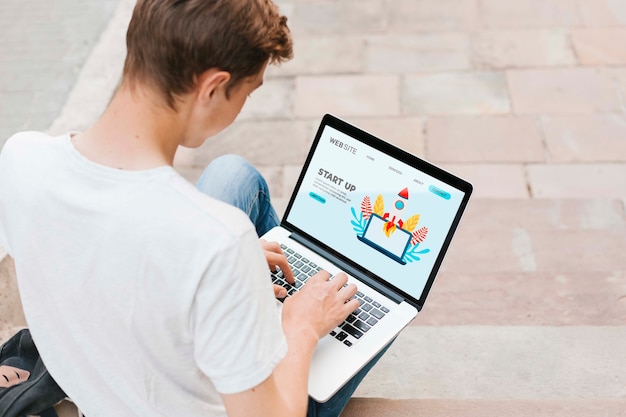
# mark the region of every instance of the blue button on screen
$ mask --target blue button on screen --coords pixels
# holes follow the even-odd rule
[[[321,203],[324,204],[326,203],[326,199],[319,195],[313,192],[311,192],[310,191],[309,196]]]
[[[444,191],[439,188],[432,185],[430,186],[429,187],[429,191],[447,200],[450,200],[451,196],[449,193]]]

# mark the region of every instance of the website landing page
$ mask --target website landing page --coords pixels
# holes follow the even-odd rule
[[[462,192],[379,151],[354,139],[331,127],[326,125],[288,216],[287,221],[415,298],[419,299],[464,196]]]

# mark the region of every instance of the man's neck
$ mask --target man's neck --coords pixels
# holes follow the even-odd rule
[[[123,85],[116,94],[103,115],[91,128],[73,138],[74,146],[82,155],[96,163],[103,165],[126,170],[144,170],[166,165],[172,165],[177,148],[182,141],[185,129],[185,110],[177,112],[163,104],[161,99],[143,90],[133,90]]]

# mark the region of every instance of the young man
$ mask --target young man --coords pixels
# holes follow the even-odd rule
[[[270,0],[138,0],[127,35],[128,50],[121,87],[100,120],[85,132],[54,137],[30,131],[14,135],[6,144],[0,158],[0,243],[14,258],[26,317],[39,351],[52,376],[87,416],[303,416],[307,411],[307,383],[310,360],[317,341],[358,307],[355,285],[343,286],[348,278],[341,273],[329,282],[327,272],[319,272],[300,292],[286,300],[280,314],[267,270],[277,266],[289,273],[284,255],[275,244],[258,241],[258,234],[276,223],[276,216],[264,195],[267,188],[257,172],[237,158],[222,158],[209,168],[198,185],[203,191],[239,205],[246,213],[199,191],[174,172],[172,165],[177,146],[196,147],[232,123],[250,94],[262,84],[266,65],[290,59],[293,50],[287,23]],[[326,407],[309,404],[308,414],[338,415],[366,369]]]

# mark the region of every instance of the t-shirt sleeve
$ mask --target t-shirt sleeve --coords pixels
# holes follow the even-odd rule
[[[287,347],[282,330],[279,310],[274,296],[266,262],[256,234],[251,230],[235,242],[225,247],[209,266],[197,290],[192,317],[192,329],[195,340],[195,358],[199,367],[211,380],[218,391],[223,394],[237,393],[253,388],[269,377],[277,363],[284,357]]]

